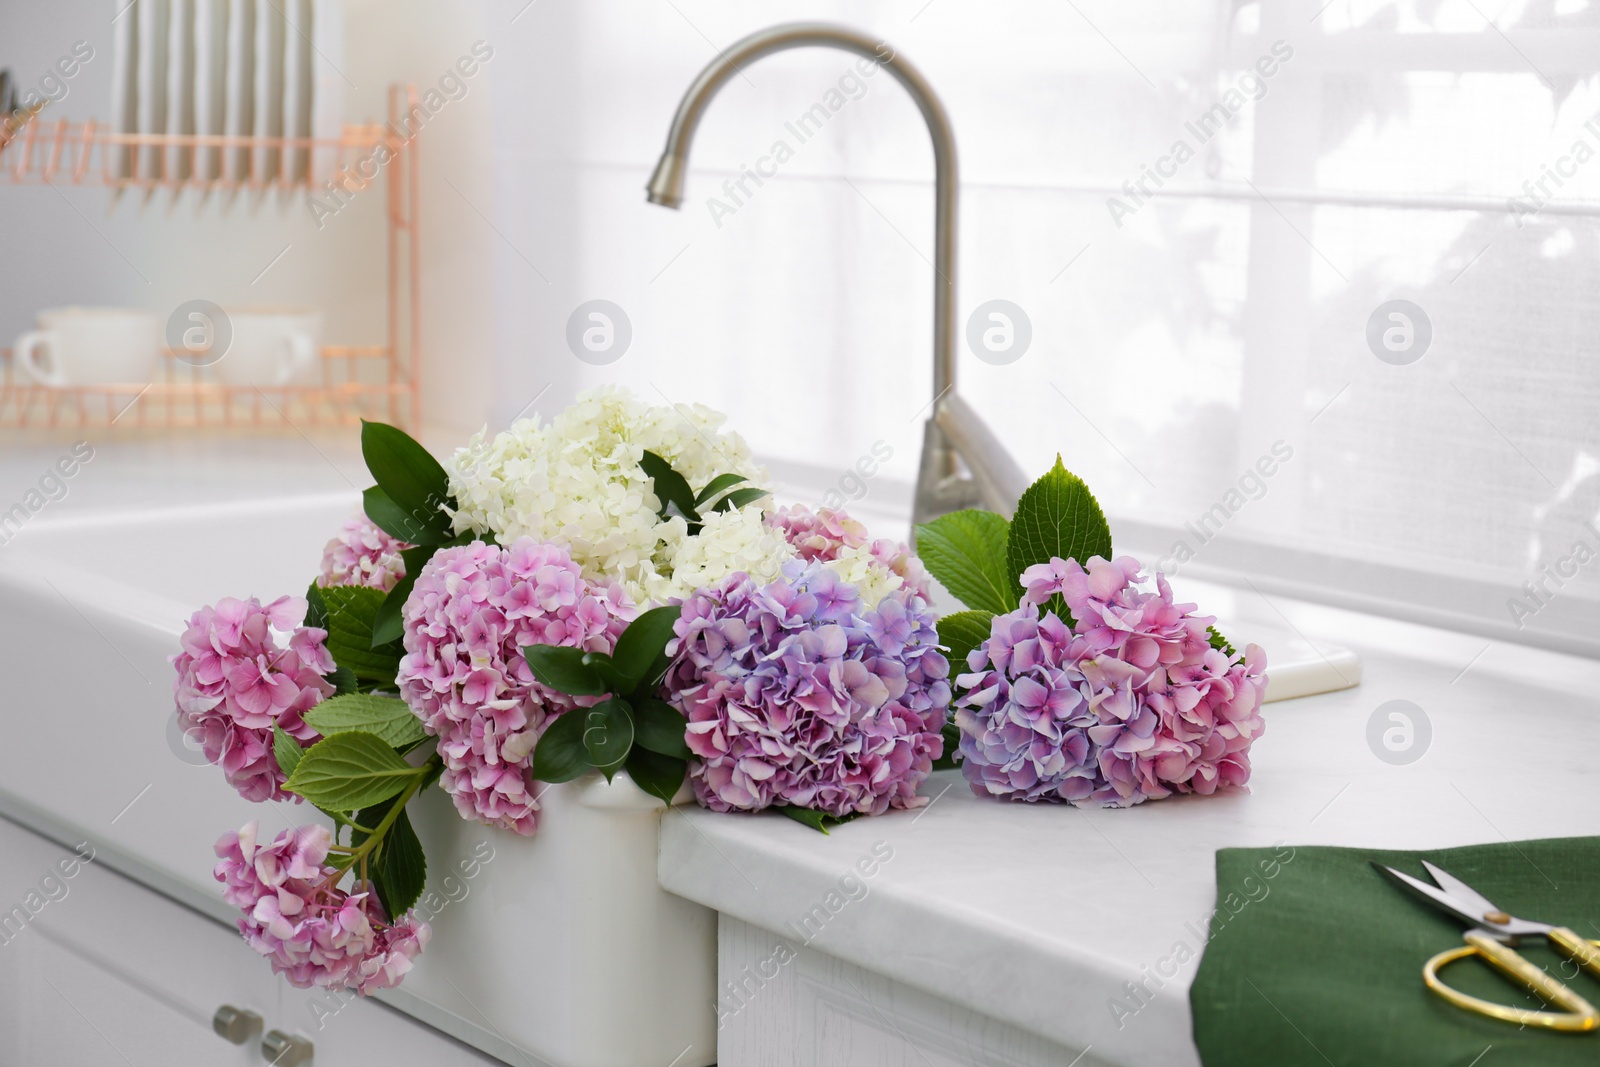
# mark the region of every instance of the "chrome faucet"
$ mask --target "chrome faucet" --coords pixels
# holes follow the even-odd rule
[[[950,511],[981,505],[1010,517],[1027,481],[1018,465],[955,388],[955,301],[958,176],[955,143],[947,112],[922,74],[885,44],[848,28],[822,23],[791,23],[760,30],[733,44],[699,74],[680,102],[667,137],[666,146],[647,187],[649,203],[675,208],[681,207],[689,149],[701,117],[720,88],[747,63],[776,52],[810,46],[838,48],[867,58],[886,68],[910,93],[929,127],[935,159],[934,345],[932,411],[926,422],[913,510],[913,523],[922,523]]]

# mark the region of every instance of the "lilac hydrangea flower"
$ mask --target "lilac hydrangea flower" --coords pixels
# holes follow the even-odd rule
[[[1175,604],[1166,577],[1158,574],[1151,590],[1136,559],[1094,557],[1086,570],[1075,561],[1058,559],[1026,569],[1021,580],[1027,591],[1018,610],[993,619],[990,638],[968,656],[970,672],[956,679],[962,692],[956,702],[964,773],[975,792],[1028,801],[1046,799],[1121,807],[1178,793],[1210,793],[1243,787],[1250,778],[1249,745],[1264,729],[1259,710],[1265,689],[1265,653],[1255,644],[1232,656],[1211,647],[1209,628],[1214,618],[1194,615],[1195,604]],[[1039,606],[1060,593],[1075,619],[1072,627]]]
[[[179,722],[186,735],[197,738],[208,760],[222,768],[228,781],[249,801],[297,798],[281,790],[285,777],[272,754],[274,724],[306,746],[319,736],[303,719],[304,713],[336,691],[324,678],[335,669],[323,629],[299,626],[307,608],[305,599],[285,596],[264,607],[258,599],[226,598],[193,614],[180,641],[181,651],[170,659],[175,669],[174,693]],[[287,647],[280,646],[272,631],[291,632]]]
[[[1079,801],[1089,797],[1098,784],[1098,769],[1088,729],[1099,721],[1090,704],[1090,688],[1076,666],[1084,644],[1052,612],[1041,619],[1037,607],[1031,607],[993,619],[990,639],[969,655],[968,666],[978,673],[961,675],[956,682],[967,690],[958,699],[955,721],[962,733],[960,748],[965,774],[974,792],[1022,800],[1055,799]]]
[[[620,588],[591,586],[564,548],[523,537],[507,549],[479,542],[438,551],[423,569],[403,609],[405,653],[397,676],[402,696],[434,736],[445,766],[440,781],[463,817],[529,835],[535,832],[539,807],[531,776],[531,753],[544,728],[555,715],[597,703],[601,697],[574,697],[545,687],[534,678],[521,650],[532,644],[562,645],[609,653],[635,609]]]
[[[269,844],[258,843],[258,824],[252,821],[238,831],[225,833],[214,846],[219,859],[213,875],[224,887],[224,899],[244,912],[237,925],[249,945],[270,961],[273,969],[297,988],[321,987],[353,990],[362,995],[397,986],[431,937],[431,928],[410,912],[390,924],[375,896],[366,890],[351,895],[335,887],[342,871],[324,864],[332,842],[328,828],[308,824],[282,833]]]
[[[377,526],[362,511],[345,521],[336,535],[325,547],[317,584],[322,587],[343,586],[358,586],[390,591],[405,575],[405,567],[401,552],[414,546],[399,540]]]
[[[923,597],[904,589],[887,594],[875,609],[863,609],[856,589],[819,563],[796,560],[786,565],[783,578],[761,586],[739,572],[689,598],[677,623],[675,657],[665,683],[673,701],[688,719],[687,743],[695,755],[689,774],[699,803],[716,811],[756,811],[775,804],[811,808],[837,817],[921,806],[916,790],[943,749],[942,730],[950,695],[947,660],[939,651],[934,613]]]

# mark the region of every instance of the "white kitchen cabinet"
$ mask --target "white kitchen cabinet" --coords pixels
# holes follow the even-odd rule
[[[723,978],[719,1007],[718,1060],[720,1067],[810,1067],[814,1065],[871,1065],[875,1067],[1110,1067],[1086,1049],[1073,1049],[802,944],[791,934],[778,934],[725,915],[719,916],[719,971]]]
[[[75,865],[73,851],[0,818],[0,1034],[0,1067],[147,1067],[200,1064],[216,1067],[263,1063],[260,1031],[242,1045],[233,1045],[212,1031],[212,1016],[223,1004],[253,1011],[263,1018],[265,1029],[296,1033],[310,1040],[317,1067],[363,1067],[370,1064],[425,1063],[433,1067],[475,1067],[499,1062],[377,1002],[294,988],[272,974],[268,963],[242,944],[237,932],[107,869],[101,858]]]
[[[57,940],[49,920],[42,917],[35,928],[24,932],[5,947],[0,969],[0,1062],[31,1067],[113,1067],[151,1063],[241,1065],[259,1063],[258,1040],[243,1046],[230,1045],[213,1033],[199,1008],[173,1001],[151,982],[135,982]],[[74,902],[70,897],[61,906],[69,909]],[[229,1000],[248,999],[229,993]]]

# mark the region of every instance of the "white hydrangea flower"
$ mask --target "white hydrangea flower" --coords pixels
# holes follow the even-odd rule
[[[702,529],[695,535],[682,537],[677,546],[671,577],[660,586],[659,600],[669,596],[689,597],[696,589],[708,586],[737,571],[743,571],[759,584],[765,584],[779,577],[785,563],[795,558],[796,552],[780,531],[768,526],[758,505],[752,504],[742,508],[704,515]]]
[[[604,387],[581,394],[576,403],[542,428],[536,418],[523,420],[490,440],[482,431],[445,464],[458,509],[453,516],[456,531],[490,531],[504,544],[524,535],[564,545],[590,581],[617,582],[638,603],[662,599],[661,589],[681,587],[673,578],[676,552],[689,540],[683,518],[659,519],[660,504],[640,463],[646,449],[664,457],[697,491],[718,474],[738,473],[759,487],[768,478],[738,434],[718,432],[726,417],[699,404],[652,408],[618,387]]]
[[[856,587],[865,610],[874,610],[886,595],[902,587],[905,580],[872,554],[869,544],[853,548],[841,545],[835,558],[822,564],[825,568],[835,572],[840,578]]]

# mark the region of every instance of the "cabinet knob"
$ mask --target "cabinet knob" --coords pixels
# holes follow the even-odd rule
[[[261,1031],[263,1024],[262,1017],[255,1012],[225,1004],[218,1008],[213,1017],[212,1023],[214,1032],[236,1046],[244,1044]]]
[[[312,1064],[313,1054],[313,1045],[311,1041],[300,1036],[290,1035],[278,1030],[272,1030],[265,1035],[261,1044],[261,1056],[275,1067],[308,1067]]]

